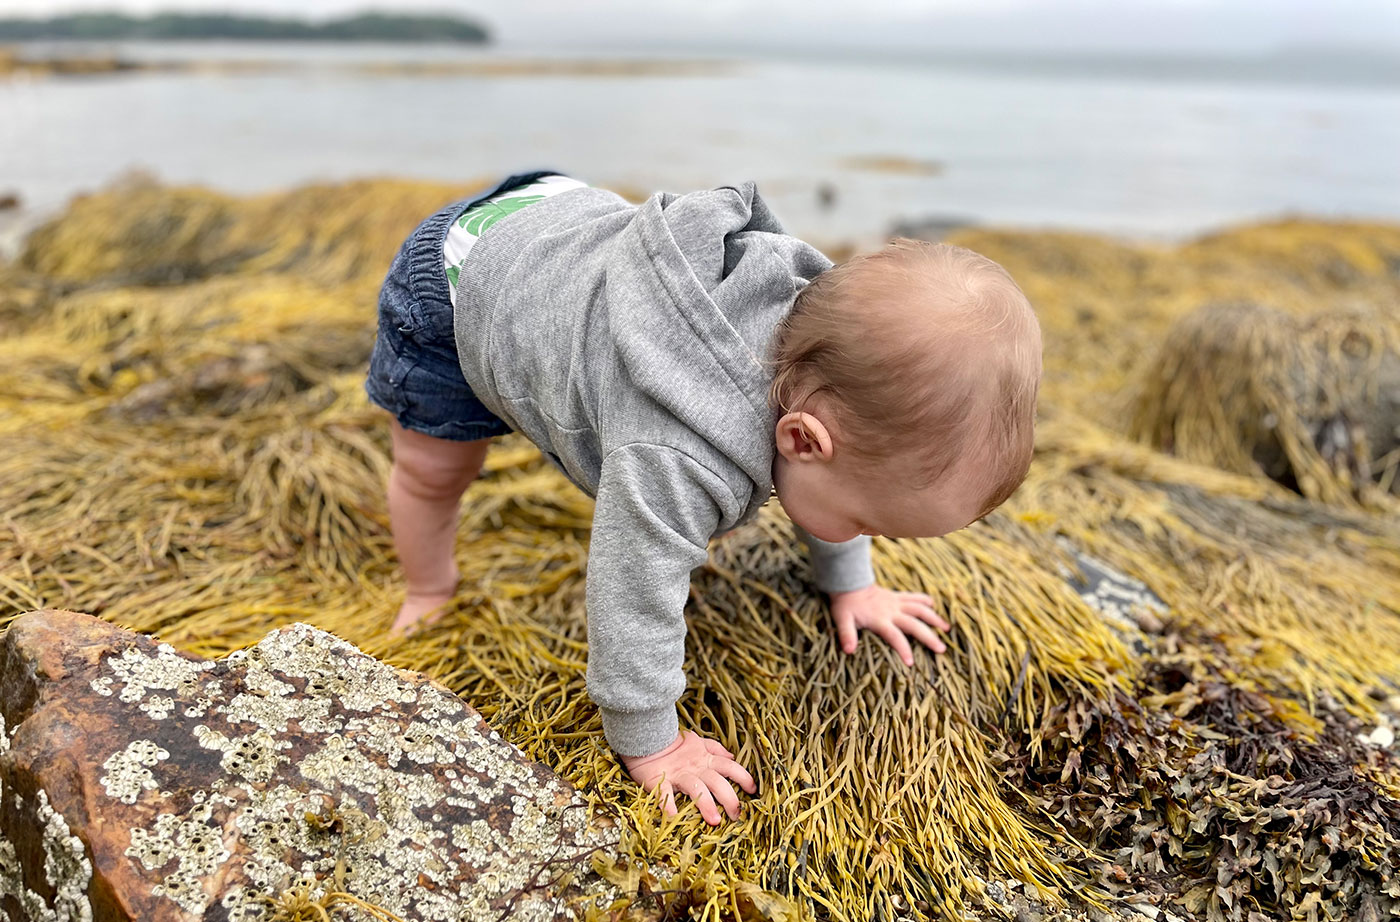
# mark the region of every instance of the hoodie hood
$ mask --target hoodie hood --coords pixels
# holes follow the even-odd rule
[[[789,312],[798,291],[833,263],[814,248],[785,234],[751,182],[683,196],[660,192],[639,206],[635,221],[639,237],[646,248],[655,282],[667,291],[676,326],[661,334],[647,329],[647,351],[668,356],[655,370],[670,376],[683,368],[705,377],[708,401],[686,413],[697,432],[742,466],[760,488],[765,500],[771,479],[773,413],[767,400],[773,372],[768,361],[776,328]],[[751,432],[761,433],[757,446]]]

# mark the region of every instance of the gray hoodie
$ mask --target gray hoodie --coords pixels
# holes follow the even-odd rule
[[[768,403],[770,342],[801,288],[832,264],[820,251],[785,232],[750,182],[686,194],[658,193],[635,207],[611,191],[592,187],[561,192],[501,219],[480,237],[459,277],[454,327],[463,376],[483,405],[534,442],[568,478],[596,500],[586,580],[589,696],[600,708],[606,740],[621,755],[647,755],[669,745],[679,732],[675,703],[684,690],[685,605],[690,571],[706,562],[708,540],[753,517],[770,496],[776,418]],[[872,582],[868,537],[833,545],[802,533],[812,555],[817,585],[828,592],[860,588]]]

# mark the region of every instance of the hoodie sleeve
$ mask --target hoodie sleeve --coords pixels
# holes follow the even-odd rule
[[[600,709],[606,741],[621,755],[638,756],[656,752],[673,742],[679,730],[675,703],[685,689],[684,660],[686,628],[683,609],[689,592],[690,572],[707,560],[709,538],[739,517],[743,505],[722,478],[678,450],[656,445],[632,444],[613,449],[603,461],[597,493],[586,578],[588,652],[586,682],[589,696]]]
[[[794,523],[795,532],[808,548],[815,582],[818,588],[826,593],[851,591],[864,588],[875,582],[871,560],[871,538],[863,534],[845,542],[827,542],[815,537]]]

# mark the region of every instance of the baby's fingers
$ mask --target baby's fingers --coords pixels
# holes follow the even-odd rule
[[[916,601],[906,601],[901,607],[906,614],[914,615],[946,632],[951,630],[951,625],[930,606]]]
[[[844,652],[850,654],[855,652],[857,645],[857,637],[858,629],[853,616],[848,613],[833,612],[837,627],[838,640]]]
[[[725,812],[732,821],[739,818],[741,808],[737,793],[728,782],[718,771],[711,769],[704,773],[702,779],[717,802],[724,808]]]
[[[751,795],[755,795],[757,791],[757,784],[751,774],[737,762],[732,761],[720,762],[713,767],[716,772],[739,783],[742,788]]]
[[[733,760],[734,754],[716,740],[705,738],[704,743],[705,747],[708,752],[714,755],[721,756]]]
[[[693,776],[688,782],[684,790],[696,804],[703,818],[707,824],[714,826],[720,823],[722,816],[715,797],[707,786],[703,779]]]
[[[905,665],[912,665],[913,661],[912,650],[904,634],[893,621],[868,626],[869,629],[874,631],[886,639],[889,644],[893,647]]]
[[[909,615],[905,615],[896,619],[896,624],[905,632],[936,653],[946,652],[946,645],[933,631],[927,624]]]
[[[676,804],[674,793],[674,789],[670,782],[664,781],[657,787],[660,792],[663,812],[668,815],[675,815],[678,811]]]

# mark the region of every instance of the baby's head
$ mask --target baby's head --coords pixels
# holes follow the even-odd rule
[[[1041,373],[1041,344],[1038,320],[1021,290],[1000,265],[964,248],[898,237],[880,251],[850,259],[823,273],[802,289],[775,338],[772,401],[778,417],[773,478],[780,501],[793,521],[823,541],[844,541],[865,533],[898,537],[939,536],[967,526],[1004,502],[1024,479],[1033,451],[1035,405]]]

